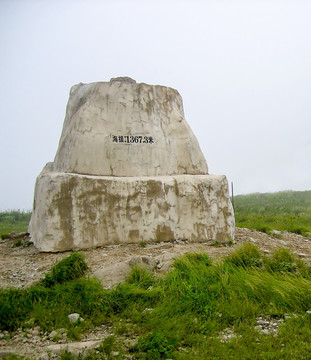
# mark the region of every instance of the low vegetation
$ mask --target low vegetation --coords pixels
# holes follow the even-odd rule
[[[128,354],[134,359],[307,359],[311,355],[311,268],[287,249],[279,248],[273,254],[265,255],[252,244],[245,244],[220,261],[214,262],[205,254],[188,254],[177,259],[167,275],[159,275],[139,267],[134,268],[125,282],[110,290],[104,289],[97,280],[86,276],[87,265],[82,254],[74,253],[54,266],[42,281],[26,289],[0,288],[0,332],[7,331],[12,337],[16,330],[39,326],[45,332],[66,328],[68,338],[79,339],[89,330],[105,325],[112,329],[112,335],[105,338],[99,348],[86,356],[81,355],[78,359],[123,359]],[[311,191],[240,195],[235,197],[235,213],[237,226],[271,233],[275,230],[285,230],[308,236],[311,232]],[[0,212],[0,233],[3,237],[12,231],[27,231],[31,213],[19,211]],[[67,317],[72,313],[79,313],[84,320],[71,323]],[[66,352],[61,355],[62,360],[73,359],[72,355]],[[132,339],[130,345],[124,345],[124,339]],[[23,359],[12,354],[8,359]],[[147,244],[141,243],[141,248]]]
[[[307,359],[311,352],[311,268],[285,249],[280,249],[269,256],[263,254],[252,244],[247,243],[220,262],[214,262],[205,254],[188,254],[177,259],[168,275],[159,275],[138,267],[134,268],[125,282],[110,290],[105,290],[97,280],[84,276],[87,266],[81,253],[74,253],[54,266],[41,282],[26,289],[0,289],[0,329],[13,333],[18,328],[26,328],[30,326],[40,326],[45,332],[65,327],[70,338],[77,339],[88,330],[104,324],[112,326],[114,335],[105,338],[99,349],[80,359],[123,359],[126,354],[139,359]],[[278,328],[262,331],[258,326],[258,319],[266,319],[265,323],[278,324]],[[68,319],[69,313],[79,313],[85,320],[72,324]],[[135,338],[136,342],[127,347],[123,345],[124,338]],[[72,359],[72,355],[64,352],[62,359]]]
[[[311,191],[286,191],[284,192],[270,193],[260,194],[262,193],[235,196],[234,200],[235,208],[236,226],[259,230],[270,234],[272,230],[284,230],[306,236],[310,236],[311,232]]]
[[[27,230],[31,215],[31,213],[32,212],[28,211],[13,210],[11,211],[0,212],[0,235],[1,237],[5,237],[5,235],[12,232],[12,231],[19,232],[26,232]]]

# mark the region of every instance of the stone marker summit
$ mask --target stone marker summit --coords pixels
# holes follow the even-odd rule
[[[186,240],[193,242],[215,241],[226,242],[234,238],[235,220],[229,196],[227,178],[223,175],[209,175],[206,161],[197,140],[184,117],[182,99],[177,91],[169,87],[144,84],[127,77],[121,77],[102,82],[75,85],[71,89],[59,145],[54,161],[45,166],[36,180],[33,210],[29,229],[33,242],[39,250],[49,252],[88,248],[113,244]]]

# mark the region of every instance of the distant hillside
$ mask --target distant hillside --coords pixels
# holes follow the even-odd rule
[[[12,211],[8,211],[0,212],[0,235],[6,234],[11,232],[14,231],[18,232],[23,231],[27,231],[27,230],[31,215],[31,212],[29,211],[26,212],[18,210],[10,210]]]
[[[236,226],[249,228],[267,232],[274,230],[285,230],[304,235],[310,236],[311,230],[311,191],[285,191],[273,193],[257,193],[245,195],[239,195],[234,197],[235,212],[236,220]]]

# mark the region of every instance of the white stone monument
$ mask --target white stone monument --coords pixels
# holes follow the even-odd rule
[[[54,162],[47,164],[37,179],[32,216],[29,229],[34,244],[40,251],[58,251],[87,248],[112,244],[168,241],[179,239],[197,242],[212,240],[226,242],[234,238],[234,215],[229,197],[228,184],[225,176],[208,175],[207,164],[194,135],[184,117],[182,99],[177,91],[169,87],[137,84],[135,80],[125,77],[112,79],[108,82],[75,85],[71,88],[63,129]]]

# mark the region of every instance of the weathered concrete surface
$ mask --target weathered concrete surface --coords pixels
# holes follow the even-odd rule
[[[234,216],[228,193],[228,186],[225,176],[208,175],[208,167],[197,140],[184,117],[182,99],[176,90],[163,86],[155,86],[139,83],[129,78],[116,78],[106,82],[76,85],[71,88],[62,134],[54,162],[48,163],[36,181],[34,205],[29,231],[36,247],[43,251],[58,251],[87,248],[120,243],[150,242],[182,239],[197,242],[213,239],[224,242],[234,237]]]
[[[58,251],[87,248],[112,244],[163,241],[168,241],[176,239],[183,239],[195,242],[206,241],[212,239],[223,242],[229,241],[234,235],[234,218],[231,204],[228,195],[228,184],[225,176],[207,175],[186,175],[143,177],[126,177],[92,176],[54,172],[50,172],[51,165],[48,165],[37,179],[33,213],[30,225],[30,232],[35,245],[40,251]]]
[[[58,149],[53,166],[53,171],[103,176],[163,176],[181,174],[208,174],[206,161],[197,140],[184,117],[182,99],[177,90],[163,86],[155,86],[142,83],[137,84],[135,80],[128,78],[117,78],[107,82],[100,82],[74,85],[71,89],[63,129]]]

